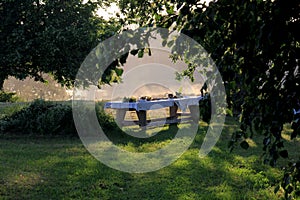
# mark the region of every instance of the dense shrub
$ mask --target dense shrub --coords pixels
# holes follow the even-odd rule
[[[72,110],[72,106],[62,103],[49,102],[42,100],[36,100],[28,106],[0,120],[0,131],[5,134],[9,133],[20,134],[43,135],[78,135],[74,124]],[[114,121],[113,117],[106,114],[103,109],[103,103],[97,103],[95,107],[99,123],[104,130],[113,130],[117,127]],[[88,113],[92,110],[87,110]]]
[[[114,119],[113,116],[106,114],[104,110],[104,103],[102,102],[97,102],[96,105],[96,111],[98,120],[100,125],[104,131],[109,130],[119,130],[118,127],[118,125],[116,124]]]
[[[72,115],[72,110],[71,106],[51,102],[47,102],[42,100],[36,100],[31,104],[27,107],[1,120],[0,127],[2,133],[19,133],[23,134],[46,135],[73,134],[76,134],[75,126],[74,125]]]
[[[28,104],[30,103],[4,103],[0,102],[0,120],[6,117],[8,117],[21,110],[30,105]]]

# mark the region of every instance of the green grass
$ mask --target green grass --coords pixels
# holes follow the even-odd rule
[[[206,126],[202,123],[194,142],[189,149],[173,164],[158,171],[142,174],[130,174],[112,169],[102,164],[87,152],[79,139],[58,137],[54,138],[12,137],[4,136],[0,137],[0,199],[279,199],[283,196],[281,191],[276,195],[272,192],[282,174],[278,168],[273,168],[261,164],[260,156],[262,152],[262,136],[256,136],[254,141],[249,140],[251,148],[247,150],[237,148],[230,154],[227,145],[232,132],[236,130],[237,126],[233,120],[227,120],[227,124],[217,144],[207,157],[201,159],[197,156],[205,134]],[[137,140],[122,142],[123,136],[114,136],[115,142],[125,149],[135,151],[152,151],[168,143],[173,138],[167,134],[175,127],[166,127],[157,136],[155,140],[150,139],[143,142]],[[286,146],[296,152],[299,145],[299,140],[291,142],[287,141]],[[153,129],[149,131],[157,131]]]

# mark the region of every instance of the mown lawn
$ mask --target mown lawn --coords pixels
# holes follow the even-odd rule
[[[278,180],[282,175],[278,169],[267,166],[261,164],[260,156],[262,152],[262,136],[256,136],[255,141],[249,140],[251,148],[247,150],[238,147],[230,154],[227,145],[232,132],[237,129],[236,123],[232,119],[228,120],[218,143],[210,154],[201,160],[198,156],[206,128],[202,123],[195,140],[191,147],[173,164],[158,171],[142,174],[130,174],[112,169],[102,164],[87,152],[79,139],[59,137],[53,138],[16,137],[1,136],[0,143],[0,199],[279,199],[283,196],[281,191],[276,196],[273,192]],[[127,148],[151,149],[167,142],[170,139],[161,137],[161,140],[149,141],[138,146],[130,144],[119,144]],[[296,151],[300,144],[299,140],[286,142],[288,146]],[[164,127],[163,133],[168,135],[168,127]]]

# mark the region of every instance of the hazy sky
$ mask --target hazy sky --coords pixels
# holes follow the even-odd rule
[[[124,72],[122,78],[122,83],[111,86],[105,86],[97,92],[96,99],[121,99],[124,97],[129,97],[133,96],[137,97],[142,96],[150,96],[155,97],[160,96],[164,96],[168,93],[180,92],[184,95],[199,95],[203,80],[202,76],[198,73],[194,74],[196,81],[192,83],[187,77],[181,81],[176,81],[176,71],[180,72],[187,67],[185,63],[180,61],[173,63],[169,57],[169,53],[162,50],[152,50],[152,54],[153,55],[149,56],[145,54],[143,58],[139,58],[136,56],[129,56],[127,61],[124,67]]]

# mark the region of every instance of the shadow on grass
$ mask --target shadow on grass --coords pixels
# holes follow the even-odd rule
[[[103,130],[106,135],[109,139],[111,141],[115,144],[118,145],[125,145],[129,143],[129,142],[134,144],[134,145],[138,146],[144,143],[162,142],[163,141],[168,140],[172,140],[176,135],[179,129],[177,123],[172,125],[165,126],[153,136],[150,136],[146,138],[139,138],[128,134],[122,130],[117,127],[115,129],[111,130],[112,129],[109,130],[104,128]],[[148,131],[149,132],[153,131],[154,132],[157,130],[153,129],[147,130],[139,129],[134,132],[135,135],[146,135]]]

